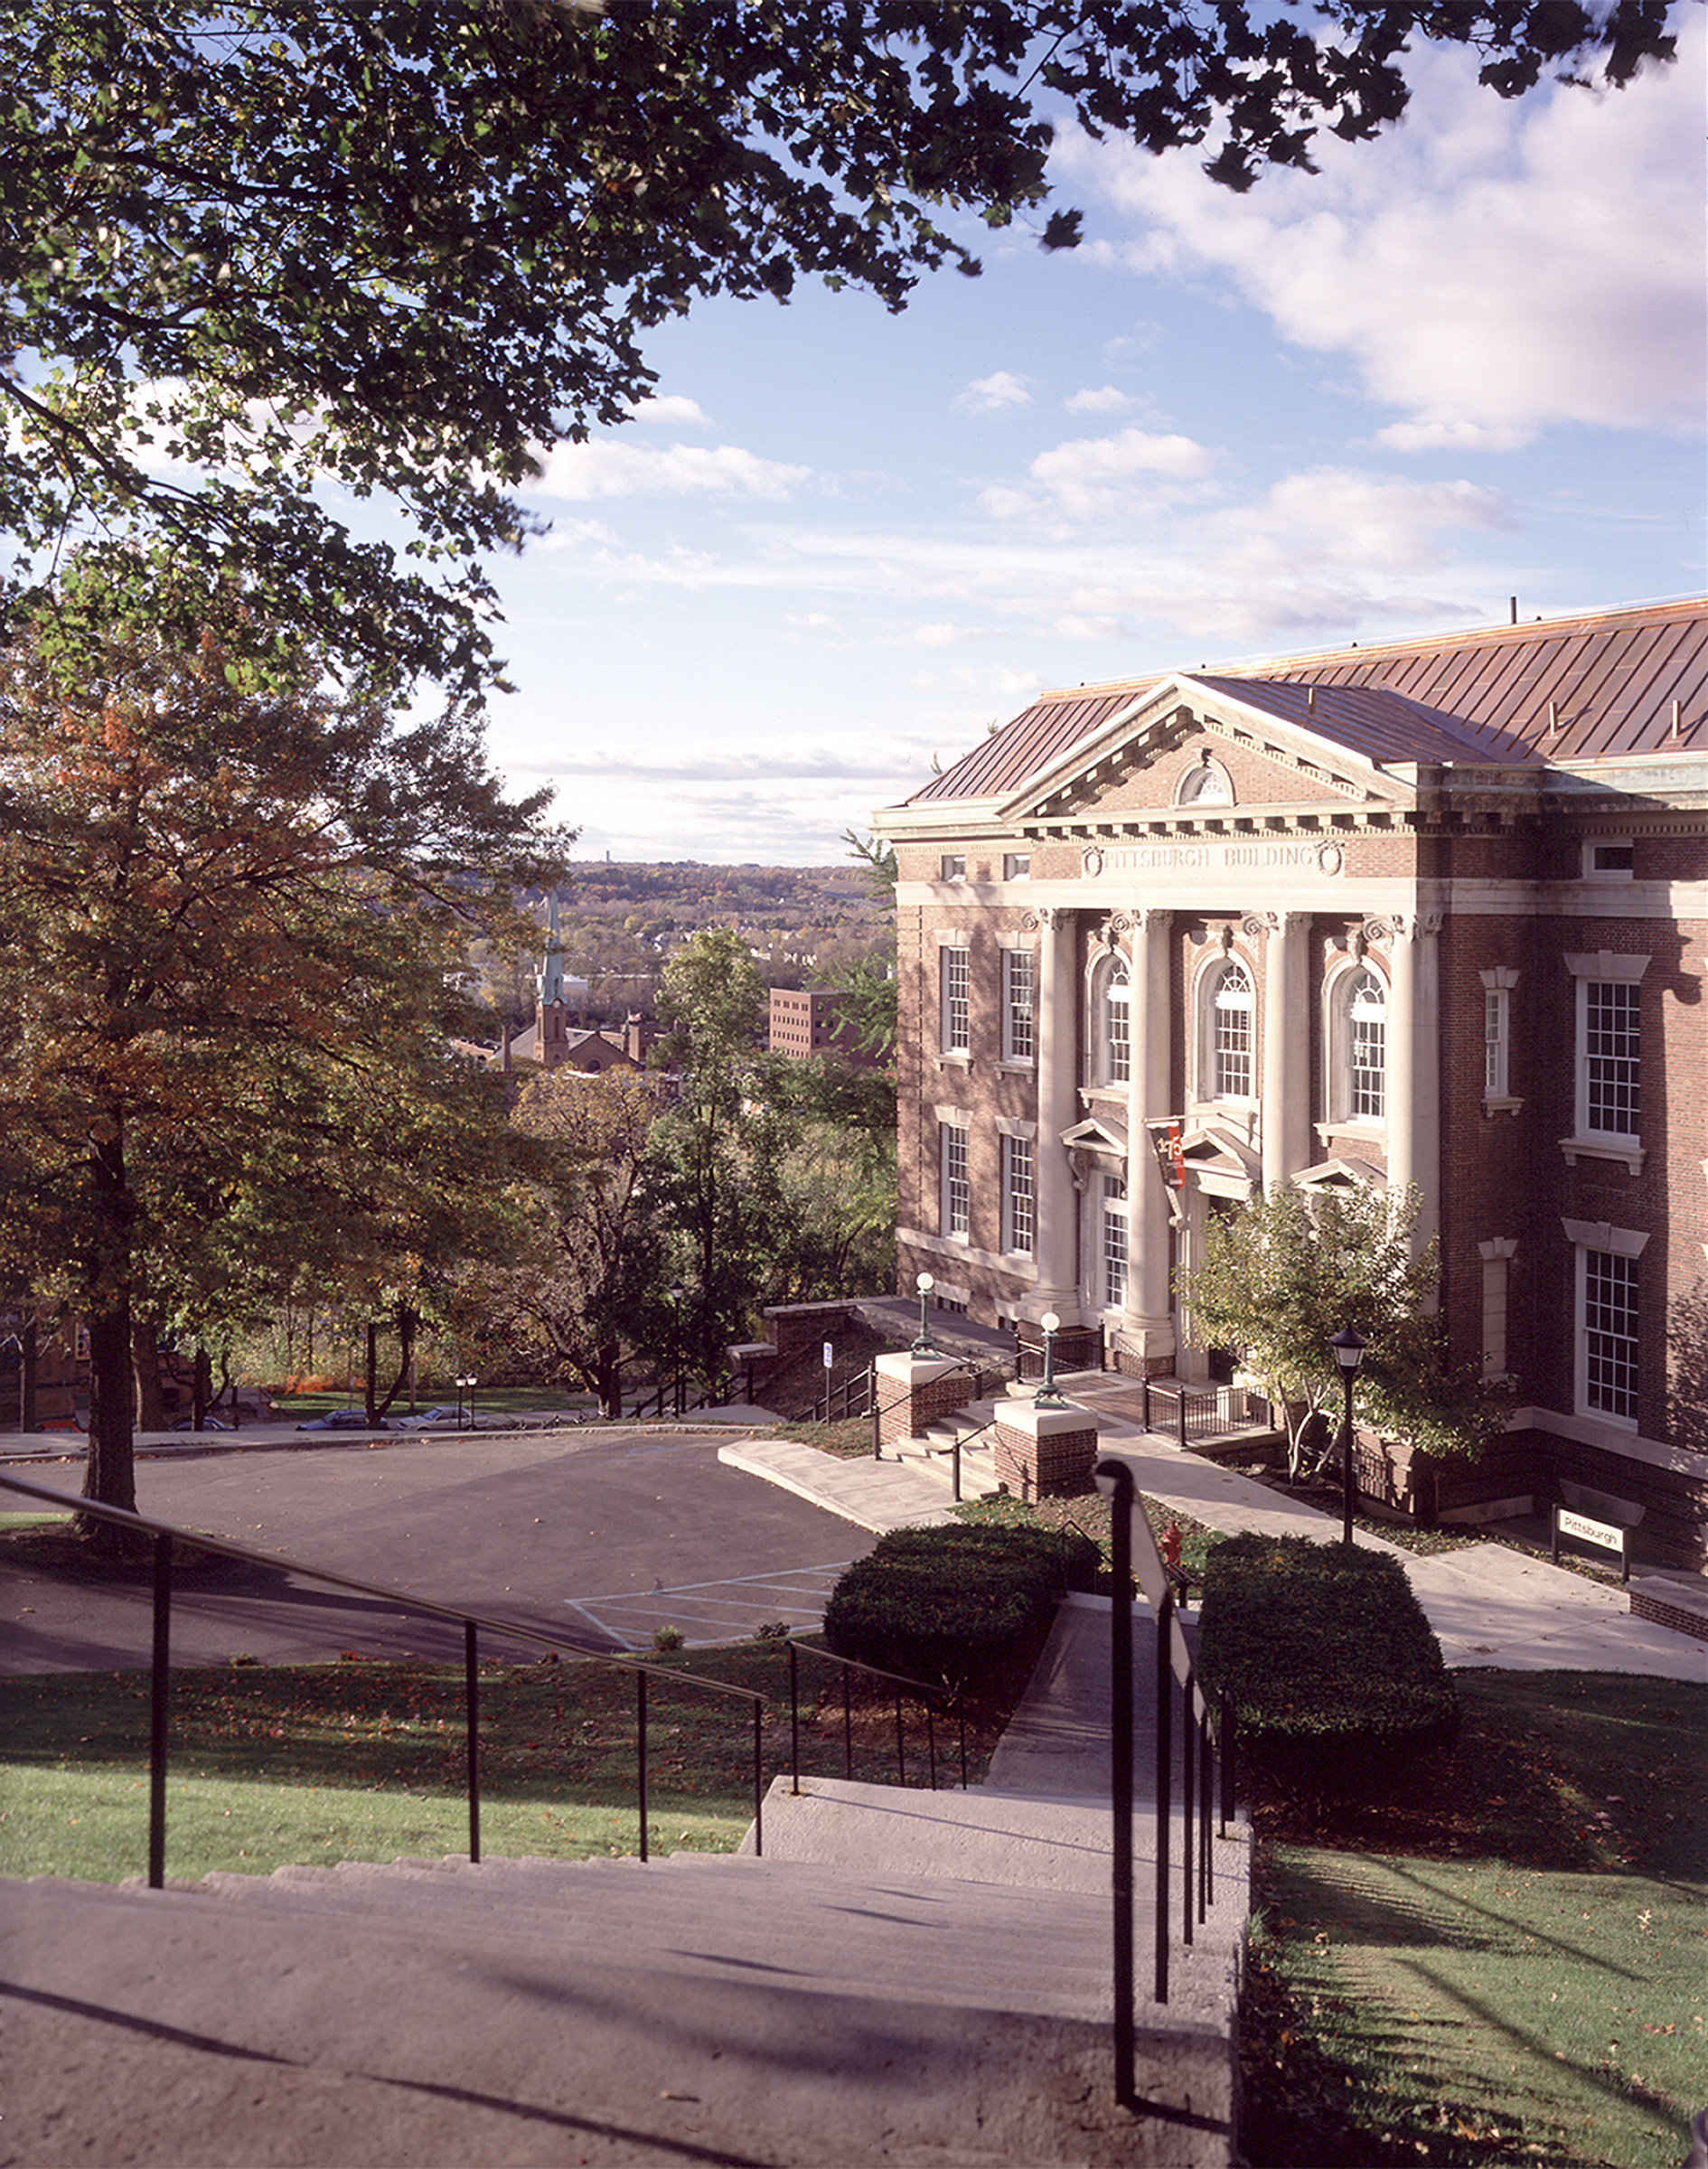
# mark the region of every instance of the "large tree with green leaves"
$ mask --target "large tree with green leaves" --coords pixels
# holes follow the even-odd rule
[[[674,1311],[667,1295],[666,1229],[652,1161],[652,1134],[662,1105],[658,1078],[615,1067],[596,1076],[560,1068],[529,1083],[514,1113],[515,1126],[538,1150],[521,1192],[516,1238],[504,1256],[474,1265],[463,1276],[459,1300],[469,1345],[483,1347],[497,1360],[551,1384],[567,1382],[595,1394],[605,1416],[621,1415],[624,1364],[638,1352],[658,1353],[675,1327]]]
[[[1478,1366],[1453,1359],[1436,1306],[1441,1268],[1437,1243],[1416,1246],[1417,1196],[1350,1184],[1304,1191],[1286,1183],[1207,1223],[1203,1262],[1183,1291],[1198,1345],[1234,1349],[1285,1419],[1291,1474],[1304,1473],[1314,1418],[1339,1405],[1343,1386],[1330,1337],[1349,1326],[1369,1342],[1357,1376],[1356,1406],[1362,1421],[1440,1453],[1472,1454],[1501,1429],[1506,1400],[1500,1389],[1481,1381]]]
[[[1307,165],[1317,134],[1368,138],[1403,112],[1416,47],[1431,39],[1473,47],[1491,91],[1513,97],[1549,72],[1600,66],[1615,84],[1671,51],[1666,0],[1327,0],[1296,13],[1222,0],[14,0],[0,14],[0,402],[7,440],[0,524],[18,543],[9,583],[73,658],[97,634],[79,605],[143,602],[179,644],[192,643],[210,594],[239,587],[257,605],[250,645],[274,666],[298,635],[382,690],[424,675],[470,696],[492,678],[490,552],[517,545],[528,526],[512,496],[551,446],[621,419],[652,382],[642,352],[646,331],[709,295],[785,297],[802,275],[866,287],[896,308],[923,272],[946,263],[974,272],[964,213],[997,225],[1043,204],[1052,130],[1062,121],[1159,149],[1200,144],[1215,177],[1240,189],[1268,164]],[[339,505],[386,494],[411,529],[403,549],[357,532]],[[1040,227],[1046,247],[1075,240],[1079,214],[1058,209]],[[78,548],[84,585],[44,587]]]
[[[773,1296],[792,1237],[792,1219],[784,1178],[784,1163],[801,1131],[798,1118],[767,1096],[762,1041],[768,1012],[768,993],[740,937],[727,928],[699,933],[670,959],[660,991],[659,1014],[671,1029],[654,1056],[676,1074],[676,1095],[654,1128],[652,1144],[658,1207],[668,1233],[671,1268],[684,1288],[680,1329],[686,1352],[702,1378],[710,1381],[721,1372],[727,1343],[748,1337],[757,1311]]]
[[[555,872],[561,845],[541,827],[543,801],[508,802],[466,726],[455,718],[400,723],[380,708],[300,688],[254,693],[211,633],[189,654],[145,632],[114,630],[78,685],[68,687],[28,642],[0,657],[0,1270],[70,1303],[88,1322],[92,1359],[88,1497],[124,1507],[134,1503],[130,1368],[133,1321],[230,1318],[305,1256],[329,1257],[373,1300],[486,1218],[503,1117],[489,1082],[450,1057],[451,981],[467,934],[508,915],[512,885]]]

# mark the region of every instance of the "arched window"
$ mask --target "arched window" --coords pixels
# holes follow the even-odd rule
[[[1351,1121],[1381,1122],[1385,1116],[1385,989],[1382,979],[1367,969],[1350,975],[1344,991],[1347,1115]]]
[[[1231,803],[1234,802],[1230,776],[1221,764],[1212,761],[1206,755],[1200,763],[1185,771],[1178,781],[1176,795],[1176,803]]]
[[[1230,960],[1222,970],[1215,983],[1210,1021],[1210,1081],[1214,1098],[1220,1100],[1247,1100],[1253,1096],[1253,991],[1251,980],[1241,962]]]
[[[1099,1006],[1101,1027],[1103,1083],[1112,1084],[1128,1083],[1131,1073],[1131,993],[1129,968],[1124,957],[1114,957],[1103,981]]]

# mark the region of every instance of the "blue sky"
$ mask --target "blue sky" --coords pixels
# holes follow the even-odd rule
[[[1478,89],[1465,57],[1426,53],[1407,122],[1373,146],[1327,146],[1319,176],[1275,175],[1239,199],[1205,181],[1197,161],[1066,140],[1056,155],[1057,200],[1086,208],[1087,246],[1046,257],[1026,228],[981,237],[986,276],[937,275],[896,318],[864,296],[802,290],[792,304],[708,305],[650,340],[659,394],[624,430],[556,455],[530,502],[553,532],[496,569],[515,693],[493,703],[493,754],[518,787],[552,782],[586,857],[810,863],[841,857],[840,831],[906,793],[1046,687],[1448,628],[1693,593],[1703,586],[1703,7],[1680,6],[1681,62],[1617,94],[1558,87],[1510,105]]]

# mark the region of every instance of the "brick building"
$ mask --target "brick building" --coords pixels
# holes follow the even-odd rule
[[[986,1324],[1060,1318],[1100,1333],[1112,1366],[1201,1380],[1215,1369],[1175,1291],[1200,1254],[1208,1216],[1273,1183],[1414,1185],[1442,1249],[1441,1305],[1454,1346],[1516,1385],[1510,1437],[1459,1489],[1467,1514],[1562,1501],[1634,1524],[1653,1563],[1702,1564],[1708,1518],[1708,1412],[1694,1405],[1706,1362],[1669,1360],[1669,1335],[1701,1338],[1708,1255],[1708,603],[1689,601],[1065,690],[1047,695],[902,804],[874,816],[899,856],[901,1286],[928,1269],[944,1297]]]
[[[857,1043],[857,1023],[843,1015],[846,996],[838,989],[794,990],[774,988],[769,990],[768,1044],[770,1051],[795,1058],[831,1056],[858,1067],[878,1067],[877,1058],[862,1051]]]

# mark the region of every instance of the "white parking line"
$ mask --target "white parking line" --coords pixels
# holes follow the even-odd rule
[[[655,1628],[669,1625],[680,1629],[688,1646],[708,1646],[746,1638],[763,1622],[780,1620],[793,1630],[808,1629],[819,1624],[826,1598],[849,1563],[842,1562],[639,1592],[625,1592],[564,1601],[599,1630],[630,1648],[651,1647]]]

